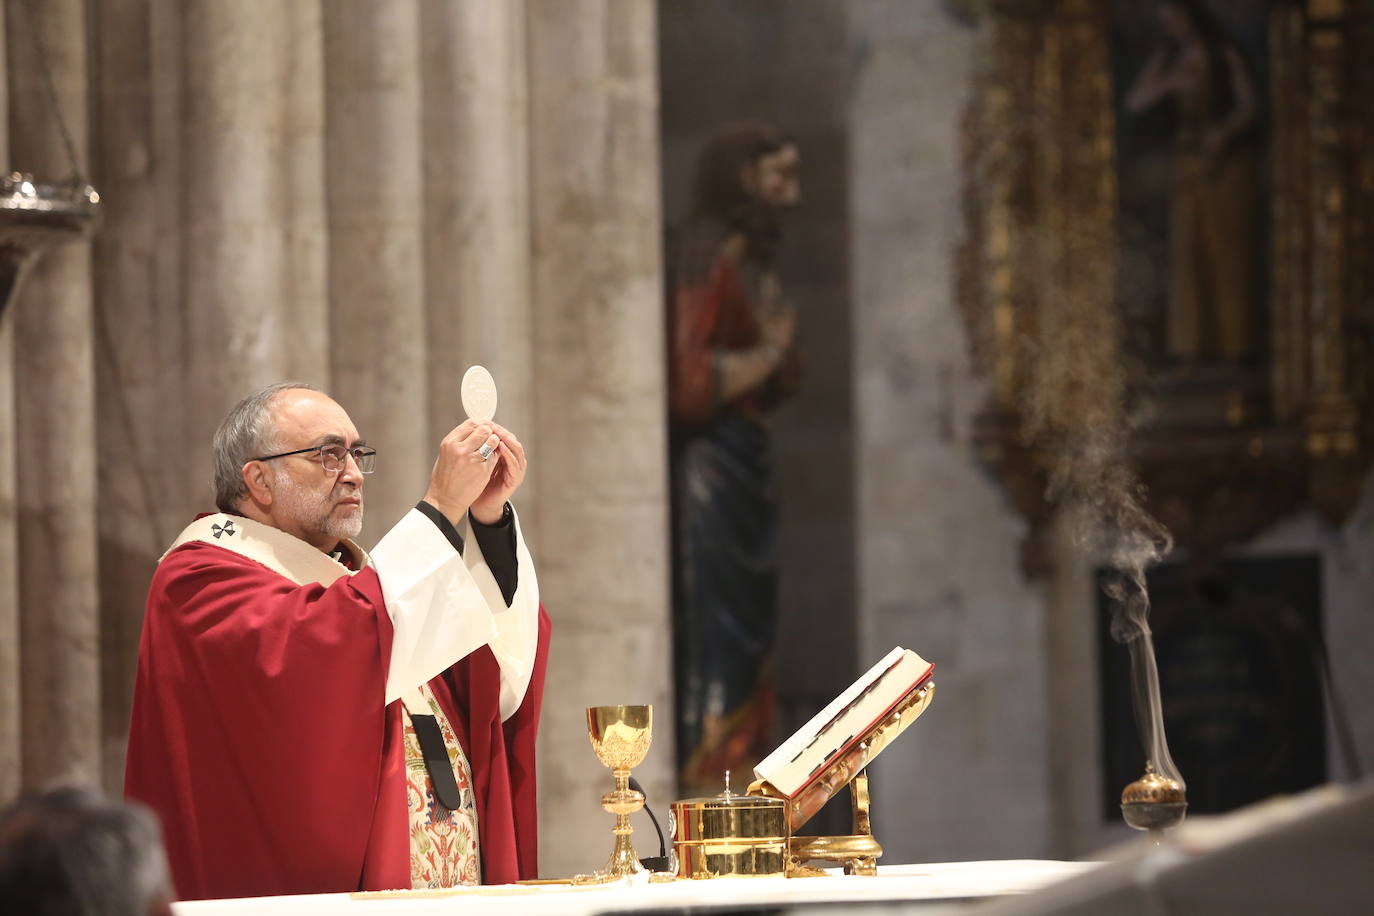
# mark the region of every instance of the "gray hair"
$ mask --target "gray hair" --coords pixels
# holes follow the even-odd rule
[[[30,916],[143,916],[166,909],[175,895],[158,825],[152,813],[141,805],[110,801],[90,789],[66,787],[19,799],[0,813],[0,902]]]
[[[231,410],[214,435],[212,445],[216,505],[221,512],[234,512],[242,499],[249,494],[242,475],[242,468],[250,460],[265,453],[276,450],[275,435],[270,408],[276,397],[284,391],[296,389],[319,391],[315,386],[299,382],[280,382],[262,388],[242,400]]]

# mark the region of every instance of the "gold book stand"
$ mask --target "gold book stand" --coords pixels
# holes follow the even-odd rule
[[[900,700],[889,714],[869,728],[852,748],[835,759],[820,776],[792,796],[786,796],[764,780],[757,780],[748,787],[747,794],[784,799],[787,804],[788,831],[786,869],[787,877],[821,876],[823,871],[806,863],[824,861],[841,863],[847,875],[876,875],[877,861],[884,851],[873,833],[870,821],[869,778],[865,767],[926,710],[935,695],[935,682],[927,681],[914,688]],[[853,833],[845,836],[798,836],[795,832],[814,816],[822,806],[846,786],[850,791]]]

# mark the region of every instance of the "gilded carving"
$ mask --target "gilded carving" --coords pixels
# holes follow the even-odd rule
[[[1070,428],[1133,417],[1128,455],[1147,490],[1151,508],[1195,554],[1206,555],[1246,539],[1306,502],[1338,524],[1354,506],[1371,458],[1371,345],[1374,272],[1365,253],[1374,240],[1374,126],[1348,114],[1374,89],[1374,78],[1355,63],[1374,57],[1374,11],[1334,0],[1271,4],[1250,23],[1249,43],[1214,44],[1214,76],[1235,98],[1255,94],[1262,112],[1232,132],[1228,168],[1241,169],[1241,144],[1253,179],[1236,181],[1236,195],[1257,184],[1255,249],[1247,254],[1242,238],[1196,238],[1188,252],[1214,273],[1254,265],[1257,283],[1176,304],[1180,287],[1141,270],[1122,243],[1123,211],[1134,176],[1123,173],[1121,137],[1130,137],[1147,104],[1123,110],[1129,86],[1145,67],[1118,60],[1122,0],[1045,0],[979,6],[985,52],[964,130],[966,242],[958,253],[960,303],[969,326],[975,361],[992,383],[989,401],[976,426],[975,449],[1000,475],[1016,506],[1033,523],[1026,561],[1038,565],[1037,527],[1049,517],[1047,454]],[[1158,284],[1172,311],[1157,310],[1148,325],[1123,305],[1124,280],[1137,275]],[[1218,189],[1225,179],[1216,171],[1195,193],[1158,181],[1173,194],[1196,193],[1202,217],[1250,206]],[[1186,167],[1178,130],[1174,127],[1172,174]],[[1178,330],[1197,309],[1213,309],[1196,331]],[[1173,232],[1180,232],[1180,202],[1174,197]],[[1243,316],[1223,298],[1252,305]],[[1171,263],[1182,264],[1175,236]],[[1210,126],[1227,127],[1221,112]]]

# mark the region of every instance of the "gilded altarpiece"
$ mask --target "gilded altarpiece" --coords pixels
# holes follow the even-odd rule
[[[976,447],[1032,526],[1025,553],[1028,572],[1044,571],[1048,558],[1045,530],[1057,507],[1047,488],[1064,443],[1091,427],[1123,430],[1122,453],[1143,485],[1148,505],[1190,557],[1208,560],[1307,503],[1337,524],[1355,507],[1373,450],[1369,352],[1374,321],[1374,121],[1366,104],[1374,95],[1374,14],[1372,5],[1340,0],[1254,4],[1265,48],[1263,66],[1250,70],[1263,96],[1257,175],[1263,202],[1254,352],[1243,360],[1150,359],[1128,345],[1131,317],[1122,307],[1122,273],[1121,68],[1113,58],[1114,0],[988,0],[978,6],[985,43],[964,134],[966,240],[959,250],[959,295],[976,361],[990,383],[990,398],[976,425]]]

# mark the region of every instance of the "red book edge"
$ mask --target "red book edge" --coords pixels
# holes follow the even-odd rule
[[[828,757],[824,765],[815,770],[794,792],[784,794],[790,800],[796,798],[815,782],[819,777],[825,773],[829,765],[847,755],[854,746],[861,741],[874,724],[886,718],[914,692],[930,679],[935,667],[934,663],[928,663],[929,667],[908,689],[901,694],[879,715],[872,720],[832,755]]]

